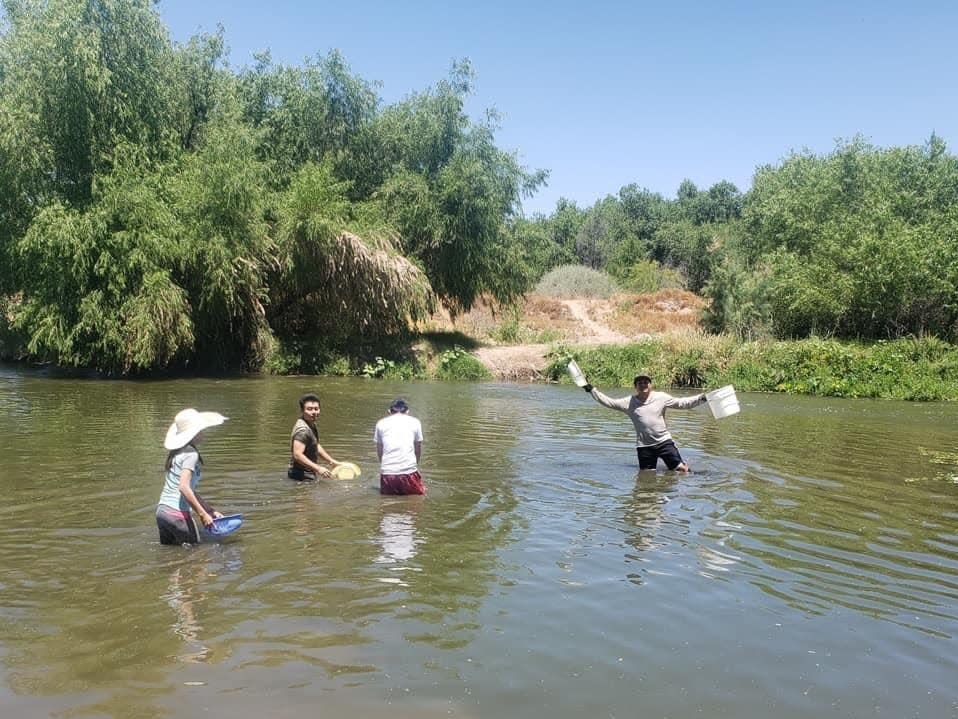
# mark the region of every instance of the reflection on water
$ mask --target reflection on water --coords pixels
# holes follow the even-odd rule
[[[204,661],[209,653],[209,648],[203,644],[200,638],[201,626],[197,618],[194,608],[194,593],[196,589],[193,581],[184,583],[181,576],[182,568],[178,567],[171,572],[168,593],[163,597],[173,611],[174,615],[172,630],[186,645],[186,651],[177,655],[177,660],[192,662]]]
[[[416,496],[397,500],[383,500],[384,511],[379,527],[379,540],[382,550],[379,556],[373,561],[381,565],[388,565],[389,572],[422,571],[422,568],[414,565],[409,561],[416,556],[418,544],[422,541],[416,534],[416,516],[424,498]],[[399,575],[379,577],[380,582],[409,586]]]
[[[2,369],[0,392],[0,703],[4,716],[143,717],[299,717],[321,705],[325,716],[472,716],[549,717],[618,716],[806,717],[813,715],[958,717],[953,685],[958,607],[958,461],[952,447],[958,407],[742,395],[742,413],[717,422],[706,411],[675,413],[670,424],[694,473],[637,472],[629,427],[570,388],[498,384],[401,384],[340,379],[259,378],[135,383],[61,379]],[[188,548],[159,546],[153,516],[164,455],[160,445],[169,416],[188,404],[218,410],[232,418],[204,444],[204,492],[223,512],[245,514],[244,527],[219,544]],[[372,427],[396,394],[408,397],[427,434],[422,465],[428,497],[384,498],[377,493]],[[300,394],[316,385],[323,400],[322,437],[332,455],[354,457],[365,471],[357,481],[297,483],[285,479],[289,426]]]

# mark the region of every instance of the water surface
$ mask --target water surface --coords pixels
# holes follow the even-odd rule
[[[393,383],[355,379],[269,378],[136,382],[77,380],[0,368],[0,715],[15,717],[389,717],[729,717],[958,717],[958,658],[958,455],[953,447],[958,406],[739,394],[742,414],[717,421],[704,408],[670,413],[670,423],[693,473],[637,473],[630,423],[573,388],[514,384]],[[221,411],[231,420],[208,433],[202,491],[219,510],[246,514],[244,527],[223,544],[183,548],[158,545],[153,515],[162,480],[162,438],[173,415],[184,406]],[[373,425],[395,395],[405,396],[424,426],[426,498],[383,498],[377,494]],[[322,395],[321,442],[335,457],[359,462],[364,476],[352,482],[297,484],[285,479],[288,439],[300,394],[313,389]]]

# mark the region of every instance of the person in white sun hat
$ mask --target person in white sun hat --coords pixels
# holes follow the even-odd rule
[[[203,461],[197,447],[202,442],[204,429],[222,424],[227,418],[218,413],[187,408],[178,413],[166,434],[164,445],[169,452],[165,464],[165,480],[156,511],[156,519],[161,544],[194,544],[201,541],[201,534],[192,516],[191,511],[196,513],[203,527],[208,530],[213,524],[214,518],[223,517],[195,490],[200,480]]]

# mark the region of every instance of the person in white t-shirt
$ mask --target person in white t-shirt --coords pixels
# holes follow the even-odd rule
[[[405,400],[396,398],[389,407],[389,415],[378,421],[375,428],[374,437],[380,462],[380,493],[388,495],[404,495],[417,494],[422,495],[426,493],[418,467],[421,456],[423,436],[420,420],[408,414],[409,408]]]

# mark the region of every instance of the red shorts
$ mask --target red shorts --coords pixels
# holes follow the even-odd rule
[[[386,495],[425,495],[426,491],[422,482],[422,478],[419,471],[406,474],[380,474],[380,493]]]

